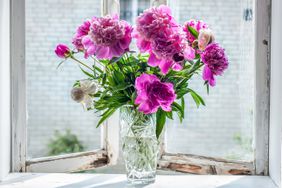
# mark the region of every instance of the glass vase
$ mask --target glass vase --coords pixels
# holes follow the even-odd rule
[[[139,112],[131,106],[126,106],[121,108],[120,114],[121,126],[121,134],[123,158],[124,158],[127,175],[127,179],[129,183],[134,184],[145,184],[154,183],[156,174],[157,161],[159,146],[155,131],[155,115],[145,115]]]

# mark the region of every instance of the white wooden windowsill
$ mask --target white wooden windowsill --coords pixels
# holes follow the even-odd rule
[[[0,183],[0,188],[61,188],[94,188],[98,187],[103,188],[115,188],[134,187],[127,184],[125,175],[121,174],[81,174],[51,173],[47,174],[39,173],[16,173],[14,174],[10,174],[4,181]],[[194,188],[277,188],[270,178],[266,176],[222,176],[200,175],[158,175],[154,184],[151,184],[143,187],[150,188],[169,188],[174,187],[181,188],[185,188],[189,187]]]

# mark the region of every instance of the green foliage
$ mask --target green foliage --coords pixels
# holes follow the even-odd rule
[[[98,127],[122,106],[127,105],[133,106],[136,110],[139,107],[134,104],[137,94],[135,88],[135,81],[142,73],[153,74],[160,78],[162,82],[169,82],[173,84],[179,102],[175,101],[172,105],[172,112],[166,112],[161,109],[160,108],[156,114],[156,121],[157,125],[156,134],[158,137],[161,133],[166,120],[166,118],[173,119],[173,114],[176,113],[180,119],[181,123],[184,118],[185,112],[184,113],[185,107],[184,95],[189,93],[197,106],[205,105],[203,99],[193,90],[189,87],[188,82],[194,74],[197,74],[203,65],[198,55],[193,61],[186,61],[182,64],[184,68],[180,71],[176,71],[170,70],[165,76],[161,73],[158,67],[150,67],[148,64],[148,55],[138,54],[132,52],[128,52],[122,56],[113,58],[110,60],[98,60],[94,58],[95,63],[93,66],[93,72],[81,68],[82,72],[90,79],[94,80],[99,83],[102,89],[97,92],[93,97],[96,97],[93,108],[98,112],[104,112],[100,115],[100,119],[96,126]],[[103,72],[101,67],[104,67]]]
[[[188,31],[196,38],[198,38],[199,33],[192,27],[190,26],[188,26]]]
[[[48,155],[51,156],[55,155],[71,153],[84,151],[84,147],[80,141],[78,139],[76,135],[72,134],[70,130],[68,129],[67,129],[64,134],[60,133],[59,131],[55,131],[55,133],[54,138],[49,141],[48,146]]]
[[[164,125],[166,121],[166,112],[162,111],[164,110],[159,109],[156,114],[156,134],[157,138],[159,137],[163,129]]]

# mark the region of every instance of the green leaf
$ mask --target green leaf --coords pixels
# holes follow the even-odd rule
[[[173,120],[173,114],[171,110],[170,112],[166,112],[166,117],[172,120]]]
[[[66,59],[62,61],[58,64],[58,65],[56,69],[58,69],[66,60]]]
[[[163,129],[164,125],[166,121],[166,114],[163,110],[159,109],[156,114],[156,135],[158,139]]]
[[[130,84],[130,85],[127,83],[123,83],[114,87],[112,87],[112,91],[115,92],[119,91],[124,90],[134,85]]]
[[[207,93],[209,96],[209,86],[208,81],[205,81],[204,85],[206,85]]]
[[[191,89],[189,89],[189,91],[193,99],[197,106],[198,108],[201,104],[205,106],[205,103],[201,96],[196,93],[196,92]]]
[[[181,123],[182,123],[182,121],[184,118],[184,111],[182,107],[182,106],[175,102],[173,102],[172,106],[172,110],[175,111],[176,111]]]
[[[183,96],[181,99],[181,105],[183,113],[183,119],[185,115],[184,110],[185,112],[185,100]]]
[[[75,83],[73,85],[73,87],[80,87],[80,81],[79,80],[75,81]]]
[[[123,56],[119,56],[121,57],[113,57],[109,62],[109,64],[112,64],[119,61]]]
[[[109,108],[108,110],[104,112],[101,116],[102,116],[98,123],[96,127],[97,128],[107,119],[117,110],[114,108]]]
[[[93,68],[97,70],[99,73],[103,73],[103,71],[98,67],[94,65],[93,64]]]
[[[199,34],[193,27],[189,26],[188,27],[188,31],[197,39]]]
[[[79,67],[83,73],[89,77],[94,78],[95,79],[94,75],[93,75],[90,73],[81,68],[81,66],[79,66]]]

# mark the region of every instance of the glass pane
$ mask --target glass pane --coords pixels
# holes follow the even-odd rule
[[[254,29],[252,17],[253,4],[252,0],[243,0],[239,1],[227,0],[219,0],[215,1],[205,0],[188,0],[184,1],[178,0],[170,0],[170,6],[177,21],[181,24],[190,19],[197,19],[205,21],[215,33],[216,40],[225,48],[229,58],[230,65],[228,69],[222,77],[217,77],[217,84],[214,88],[210,88],[210,93],[208,95],[201,79],[196,77],[190,82],[190,87],[199,92],[206,102],[206,107],[202,106],[198,110],[190,96],[186,96],[186,117],[182,124],[175,120],[168,123],[166,127],[167,151],[173,153],[186,153],[206,156],[219,157],[227,159],[242,160],[250,161],[253,160],[253,151],[252,147],[253,137],[254,80]]]
[[[146,9],[150,7],[150,0],[120,0],[120,18],[127,21],[131,24],[135,24],[135,21],[138,15],[144,11]]]
[[[79,69],[77,65],[70,61],[65,62],[57,71],[56,67],[61,60],[54,54],[54,50],[57,43],[64,43],[72,47],[71,40],[77,27],[86,19],[95,16],[100,16],[101,0],[85,0],[81,1],[69,0],[47,0],[43,1],[33,0],[26,0],[26,58],[27,92],[28,126],[28,157],[32,158],[71,152],[91,150],[100,148],[100,129],[96,129],[97,117],[93,111],[86,112],[81,105],[73,101],[70,96],[70,91],[75,80],[86,78]]]

